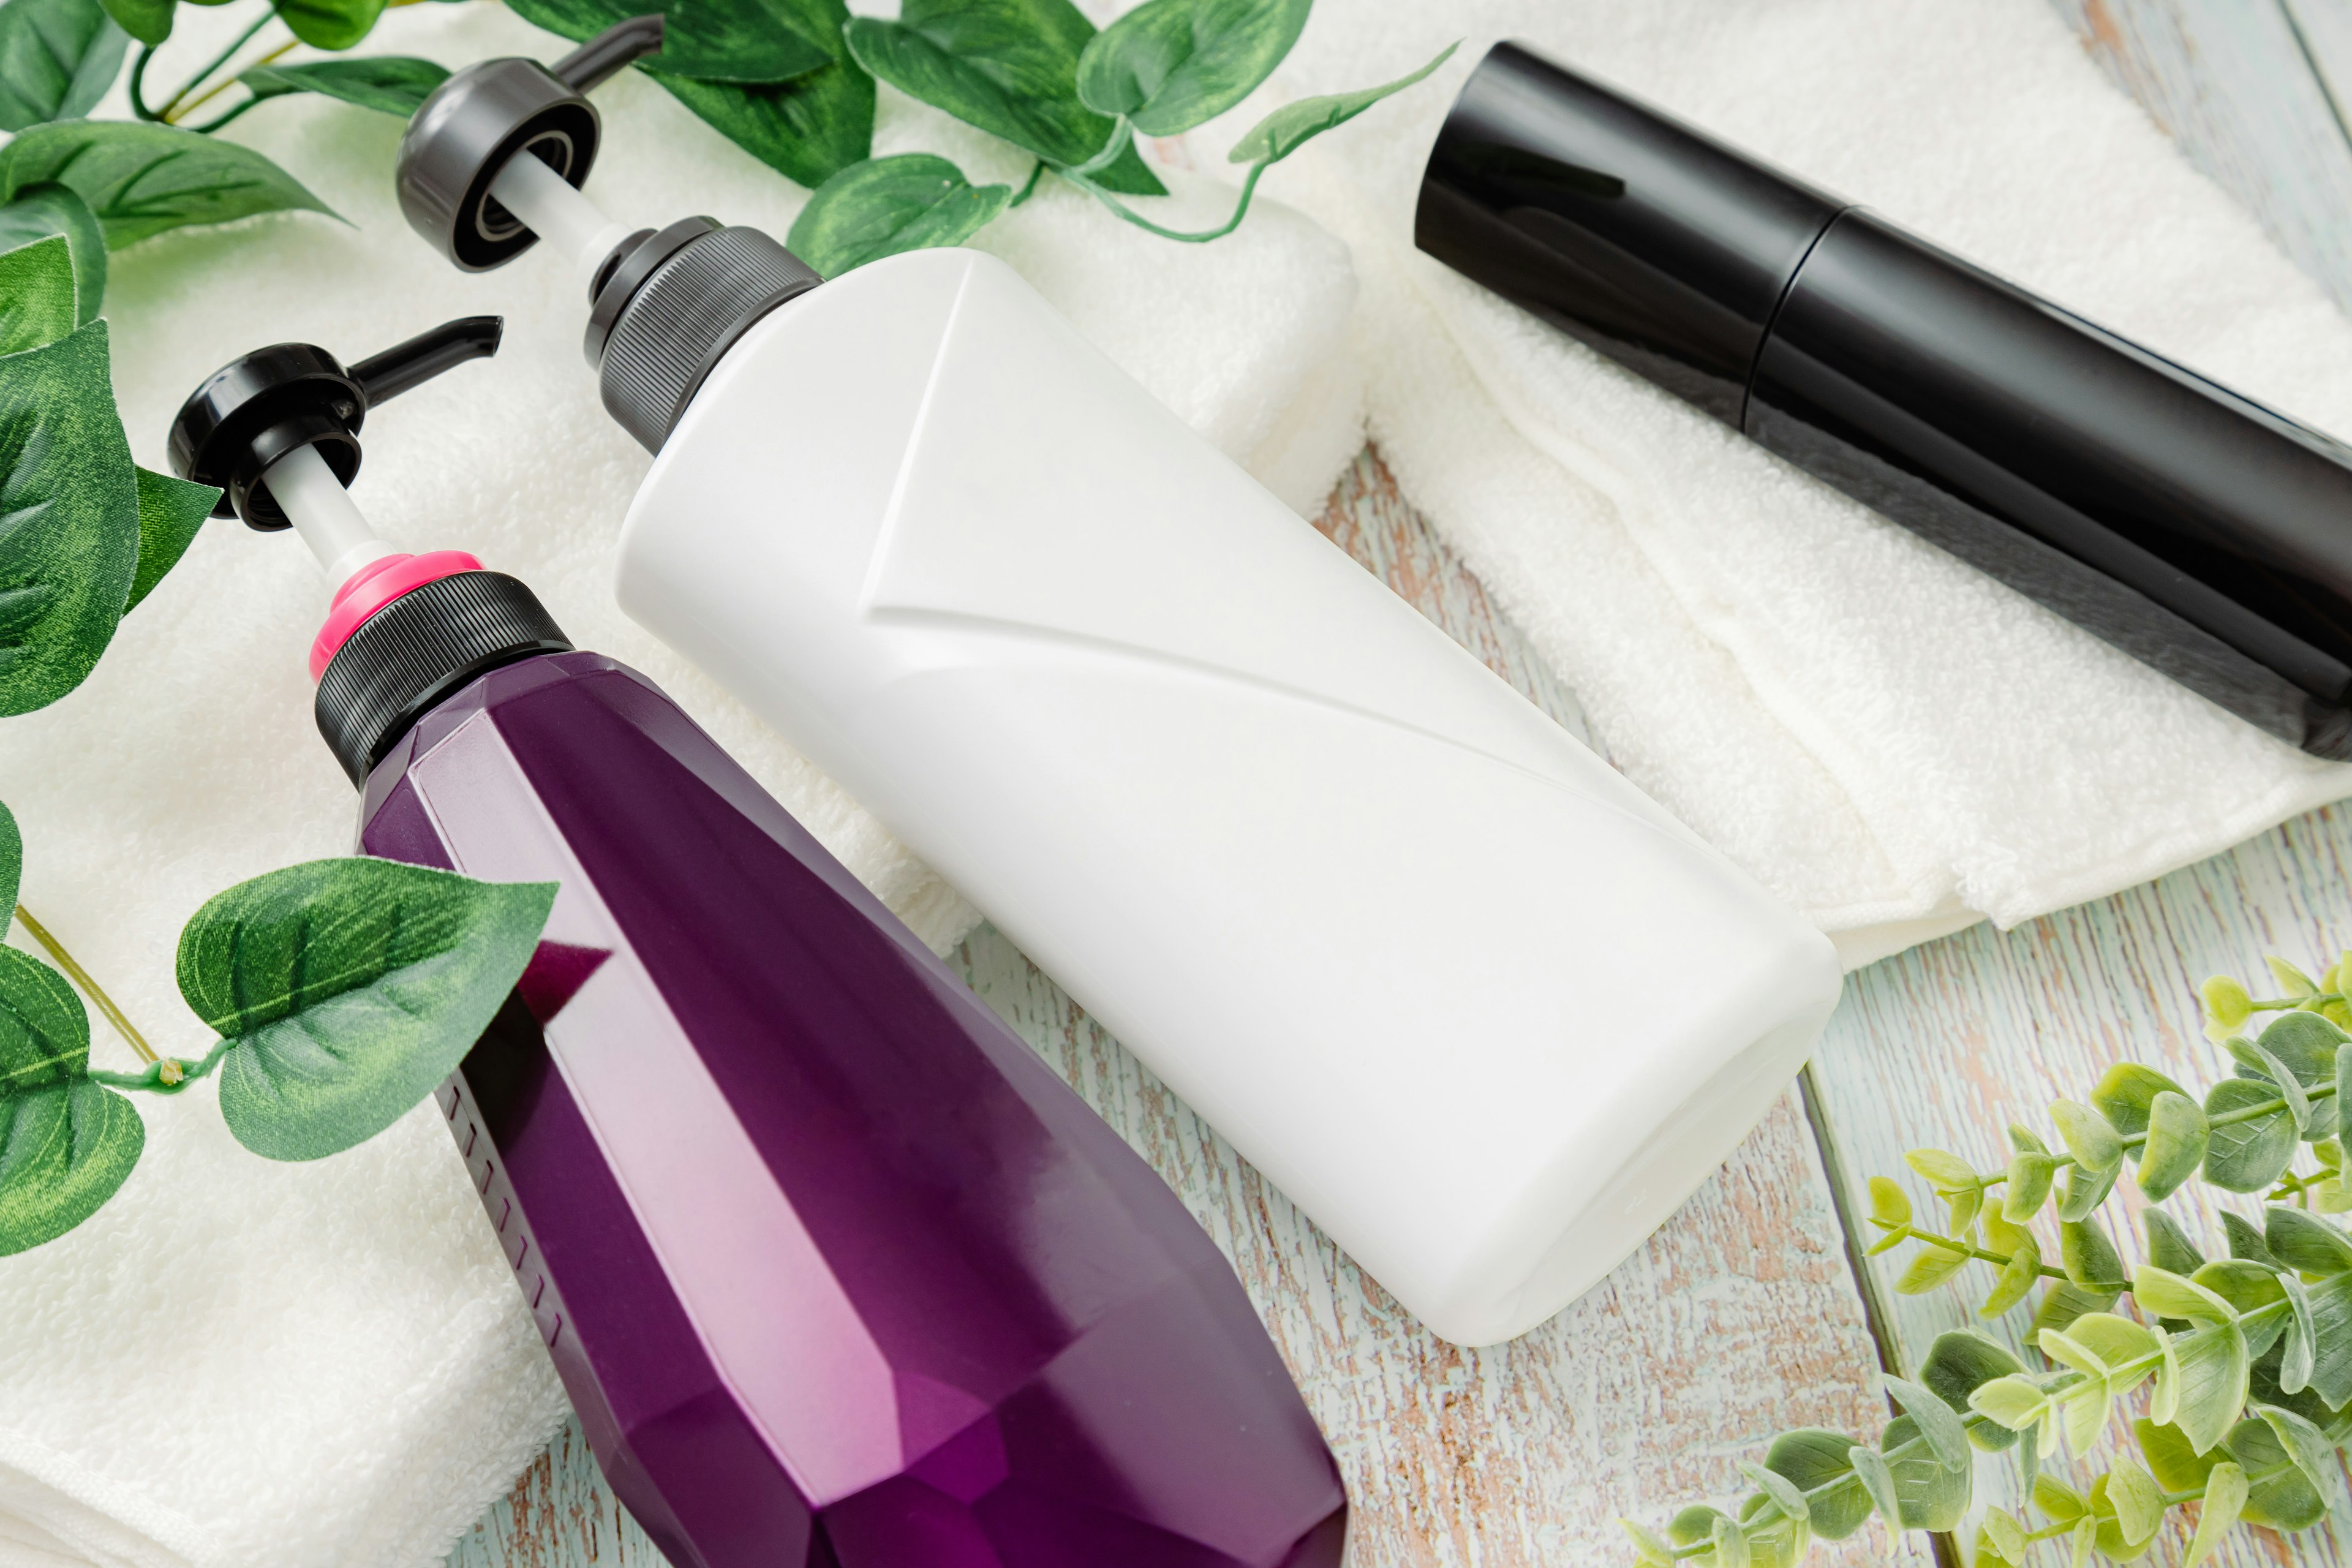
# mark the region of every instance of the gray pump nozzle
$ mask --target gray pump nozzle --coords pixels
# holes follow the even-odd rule
[[[584,347],[608,412],[648,449],[658,452],[709,372],[732,344],[769,311],[821,283],[820,276],[768,235],[700,217],[631,234],[581,192],[596,151],[601,121],[583,92],[661,46],[664,20],[656,14],[616,24],[550,68],[521,58],[486,61],[452,75],[420,106],[400,144],[398,197],[412,226],[461,268],[478,271],[502,265],[542,237],[572,260],[592,308]]]
[[[466,67],[443,81],[413,116],[399,149],[396,179],[400,205],[412,226],[459,268],[472,272],[499,267],[530,247],[539,237],[491,196],[490,185],[512,158],[526,153],[536,157],[575,188],[584,183],[597,152],[602,122],[584,93],[662,46],[663,17],[656,14],[626,19],[590,39],[551,67],[523,58],[498,58]]]

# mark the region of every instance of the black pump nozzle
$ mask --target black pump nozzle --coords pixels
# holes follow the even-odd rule
[[[243,356],[208,376],[184,404],[173,423],[168,441],[171,463],[179,476],[225,491],[213,515],[240,517],[257,531],[280,531],[290,524],[262,479],[271,466],[300,446],[313,446],[344,485],[355,479],[362,455],[357,437],[370,408],[467,361],[495,354],[503,331],[500,317],[477,317],[450,321],[347,367],[325,348],[301,343],[273,344]]]
[[[554,77],[581,94],[590,91],[634,62],[659,52],[665,40],[665,18],[659,12],[625,19],[595,35],[548,68]]]
[[[530,247],[538,237],[491,197],[490,186],[511,159],[525,154],[538,157],[576,188],[584,183],[597,153],[602,121],[583,94],[631,63],[658,51],[663,39],[664,17],[654,14],[625,20],[592,37],[551,67],[520,57],[482,61],[454,73],[433,92],[413,116],[398,152],[396,186],[403,211],[413,227],[459,267],[468,271],[494,268]]]

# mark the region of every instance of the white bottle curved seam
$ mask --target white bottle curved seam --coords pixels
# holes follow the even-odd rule
[[[1829,942],[1652,803],[1159,405],[997,259],[965,249],[927,249],[864,267],[770,313],[721,358],[658,455],[622,534],[618,592],[625,611],[730,688],[877,814],[1439,1336],[1473,1345],[1517,1337],[1591,1287],[1673,1211],[1749,1130],[1807,1056],[1841,984]]]

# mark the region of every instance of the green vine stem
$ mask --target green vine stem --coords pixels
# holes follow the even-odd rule
[[[299,47],[299,39],[289,38],[245,67],[213,85],[201,94],[166,112],[171,123],[183,124],[189,114],[237,84],[244,71],[270,64]],[[228,122],[262,100],[249,100],[204,125],[185,127],[194,132],[206,133]],[[250,38],[257,27],[245,34],[244,38]],[[192,89],[195,84],[192,82],[184,91]]]
[[[1027,179],[1019,191],[1008,204],[1008,208],[1019,206],[1030,199],[1037,188],[1047,165],[1042,159],[1034,163]]]
[[[1258,181],[1271,165],[1269,161],[1253,163],[1241,189],[1232,217],[1213,229],[1189,232],[1174,230],[1150,221],[1126,205],[1121,200],[1076,169],[1056,170],[1063,177],[1093,195],[1098,202],[1122,219],[1160,237],[1181,243],[1204,243],[1215,240],[1234,232],[1245,218]]]
[[[145,71],[159,46],[143,44],[133,64],[129,85],[130,103],[135,118],[152,122],[174,123],[173,116],[192,92],[227,62],[278,15],[274,9],[268,9],[238,35],[233,42],[189,79],[159,107],[151,108],[144,102],[142,88]],[[225,81],[205,95],[206,99],[228,84]]]
[[[113,1000],[21,902],[15,907],[15,919],[76,984],[144,1062],[159,1064],[158,1056]]]
[[[139,1073],[124,1074],[91,1068],[87,1075],[92,1081],[121,1089],[171,1094],[212,1073],[236,1042],[221,1038],[205,1057],[195,1061],[170,1057],[154,1061]]]

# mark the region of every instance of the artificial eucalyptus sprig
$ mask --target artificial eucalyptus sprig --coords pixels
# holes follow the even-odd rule
[[[2003,1317],[2046,1280],[2028,1336],[2046,1365],[2036,1369],[1976,1330],[1953,1331],[1937,1339],[1913,1384],[1886,1380],[1904,1413],[1874,1447],[1818,1428],[1783,1434],[1746,1474],[1757,1488],[1730,1514],[1702,1506],[1678,1513],[1660,1534],[1628,1521],[1641,1562],[1783,1568],[1802,1559],[1813,1539],[1842,1539],[1876,1511],[1892,1530],[1954,1530],[1970,1511],[1971,1452],[2015,1451],[2037,1522],[1997,1507],[1980,1510],[1967,1559],[1976,1568],[2139,1558],[2152,1549],[2173,1509],[2198,1505],[2183,1563],[2201,1563],[2238,1522],[2297,1531],[2351,1504],[2337,1451],[2352,1439],[2352,1237],[2319,1215],[2352,1208],[2343,1157],[2352,1106],[2352,952],[2317,979],[2273,958],[2276,996],[2258,1001],[2242,983],[2220,976],[2202,986],[2208,1033],[2228,1051],[2234,1071],[2200,1098],[2139,1063],[2111,1068],[2084,1101],[2053,1102],[2057,1150],[2030,1128],[2011,1126],[2007,1163],[1986,1171],[1945,1150],[1913,1149],[1905,1159],[1947,1207],[1939,1227],[1916,1223],[1911,1196],[1885,1176],[1869,1182],[1873,1254],[1916,1247],[1895,1288],[1915,1294],[1957,1280],[1972,1262],[1991,1270],[1979,1316]],[[2210,1258],[2161,1208],[2142,1212],[2147,1261],[2127,1268],[2095,1215],[2126,1165],[2153,1205],[2197,1177],[2226,1192],[2268,1195],[2260,1222],[2224,1214],[2224,1255]],[[2138,1456],[2123,1450],[2080,1490],[2043,1467],[2060,1457],[2088,1460],[2126,1400],[2147,1406],[2129,1425]],[[2032,1229],[2047,1211],[2057,1231],[2050,1250]],[[2259,1014],[2279,1014],[2252,1037],[2241,1032]],[[2316,1169],[2292,1170],[2306,1145]]]

